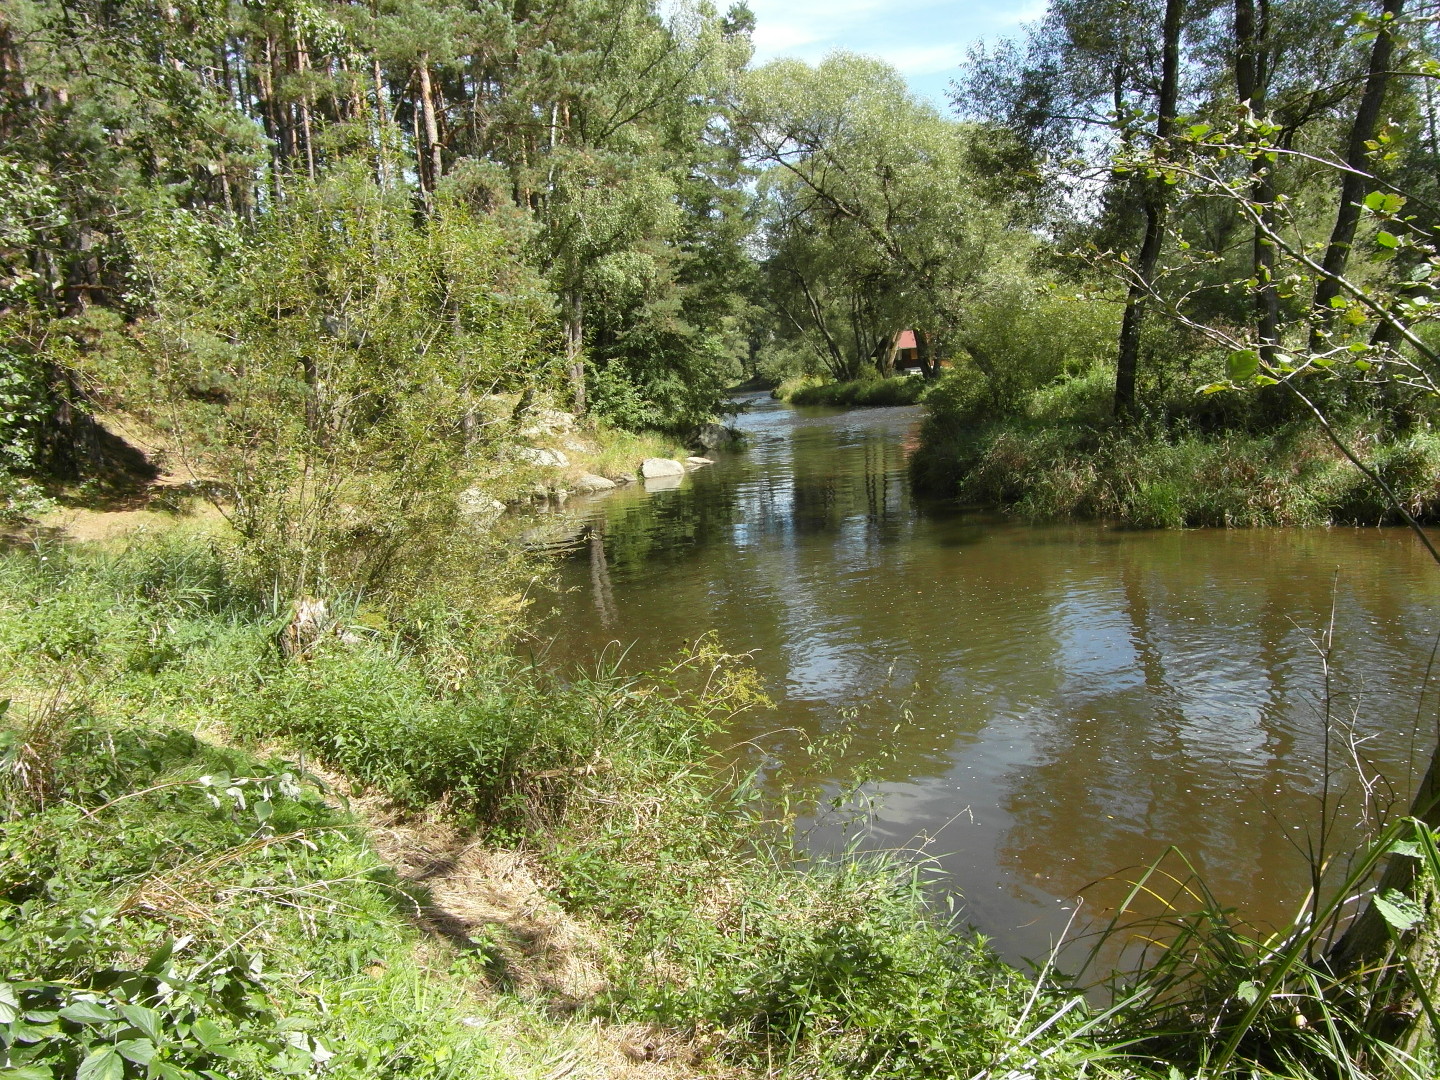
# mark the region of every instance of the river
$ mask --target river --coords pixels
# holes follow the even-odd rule
[[[1084,919],[1105,918],[1139,868],[1176,845],[1214,892],[1261,928],[1290,918],[1309,887],[1307,851],[1322,843],[1322,794],[1334,823],[1331,850],[1352,839],[1362,801],[1353,759],[1384,779],[1376,794],[1405,804],[1410,777],[1434,744],[1436,709],[1419,698],[1440,627],[1440,573],[1403,529],[1129,531],[1095,523],[1033,526],[913,496],[905,472],[921,415],[918,408],[854,410],[792,409],[756,395],[738,421],[750,443],[664,491],[635,487],[567,506],[586,537],[563,562],[549,660],[590,667],[611,641],[627,647],[626,666],[644,668],[710,630],[732,651],[752,653],[777,710],[746,717],[731,735],[780,760],[802,754],[804,739],[846,730],[855,755],[871,760],[878,808],[863,826],[865,846],[922,850],[943,868],[969,920],[1011,961],[1041,957],[1068,923],[1078,894]],[[812,843],[840,844],[839,828],[820,826]]]

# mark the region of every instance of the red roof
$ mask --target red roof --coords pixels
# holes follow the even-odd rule
[[[913,349],[917,348],[914,332],[911,330],[904,330],[898,335],[895,346],[898,350]]]

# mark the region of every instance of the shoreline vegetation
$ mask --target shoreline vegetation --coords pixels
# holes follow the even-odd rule
[[[1109,415],[1105,398],[1114,375],[1104,372],[1060,381],[1027,394],[1014,408],[997,418],[971,384],[947,375],[930,395],[910,471],[919,491],[998,509],[1032,520],[1067,518],[1102,519],[1137,528],[1248,527],[1403,524],[1384,492],[1348,460],[1310,417],[1302,416],[1279,396],[1255,403],[1229,394],[1220,399],[1175,392],[1147,419],[1121,423]],[[1331,421],[1340,440],[1389,487],[1415,521],[1440,521],[1440,439],[1425,416],[1391,416],[1340,402]]]
[[[346,1077],[540,1076],[567,1060],[584,1075],[967,1075],[1020,1051],[1021,1018],[1038,991],[935,907],[921,868],[878,855],[807,861],[783,822],[748,778],[713,764],[706,742],[737,710],[765,706],[743,661],[704,641],[660,672],[546,676],[510,658],[490,630],[449,621],[389,625],[361,607],[328,611],[296,637],[297,619],[234,581],[221,538],[181,527],[107,546],[41,544],[0,557],[0,657],[10,695],[3,761],[0,900],[5,910],[0,1026],[12,1076],[325,1076]]]
[[[772,397],[790,404],[802,406],[817,405],[843,407],[880,407],[913,405],[925,401],[932,384],[918,376],[881,378],[877,375],[845,381],[829,381],[816,376],[793,376],[782,381],[772,391]]]
[[[1429,1080],[1436,1075],[1440,749],[1408,819],[1388,816],[1335,894],[1313,895],[1290,927],[1257,936],[1184,865],[1143,870],[1135,887],[1178,897],[1162,917],[1104,930],[1158,944],[1107,990],[1003,966],[953,912],[922,863],[871,855],[808,859],[793,824],[834,792],[773,789],[718,764],[707,747],[737,709],[766,707],[743,660],[704,640],[658,671],[547,674],[520,659],[547,570],[535,552],[494,526],[508,504],[606,484],[656,455],[655,474],[683,474],[683,446],[723,438],[724,387],[755,379],[795,404],[926,405],[918,484],[1031,516],[1090,515],[1162,527],[1388,521],[1392,511],[1311,424],[1328,424],[1417,519],[1440,516],[1440,370],[1433,25],[1404,5],[1074,0],[965,64],[946,111],[912,94],[899,70],[852,52],[754,65],[756,16],[747,6],[582,0],[539,4],[28,0],[0,11],[0,580],[0,1080],[258,1080],[262,1078],[970,1080]],[[96,519],[74,529],[56,503],[149,523],[123,536]],[[1339,946],[1328,946],[1375,877],[1379,883]],[[880,378],[912,362],[937,379]]]

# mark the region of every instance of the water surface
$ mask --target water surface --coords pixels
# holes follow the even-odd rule
[[[969,918],[1012,960],[1042,955],[1063,927],[1079,889],[1091,916],[1118,902],[1129,871],[1178,845],[1219,895],[1261,924],[1288,919],[1309,885],[1303,849],[1319,842],[1319,796],[1352,791],[1338,815],[1342,844],[1358,813],[1352,748],[1404,798],[1415,757],[1422,766],[1434,739],[1435,710],[1417,700],[1439,627],[1440,574],[1406,531],[1385,529],[1129,531],[1094,523],[1032,526],[913,497],[905,474],[920,410],[794,410],[758,397],[740,422],[751,442],[666,491],[625,490],[566,509],[584,526],[562,570],[566,591],[550,627],[555,662],[591,664],[608,642],[623,642],[635,667],[658,661],[711,629],[733,651],[751,651],[778,710],[745,718],[735,734],[781,759],[800,754],[804,739],[844,729],[876,764],[882,806],[864,838],[870,847],[923,846],[947,871]],[[1323,656],[1333,610],[1333,647]]]

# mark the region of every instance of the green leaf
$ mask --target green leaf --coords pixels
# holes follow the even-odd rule
[[[156,1042],[163,1042],[161,1014],[154,1010],[143,1006],[128,1004],[119,1005],[119,1011],[126,1020],[150,1039]]]
[[[1399,239],[1395,236],[1387,231],[1382,230],[1376,233],[1376,243],[1382,247],[1389,249],[1394,249],[1398,247],[1399,243]]]
[[[1424,919],[1424,911],[1417,902],[1392,889],[1383,894],[1376,895],[1373,902],[1386,923],[1394,930],[1402,933],[1411,930]]]
[[[60,1010],[60,1016],[75,1023],[86,1024],[106,1023],[115,1020],[116,1016],[107,1009],[93,1002],[78,1002]]]
[[[1243,349],[1231,352],[1227,358],[1227,374],[1231,380],[1238,382],[1246,380],[1254,376],[1259,368],[1259,354],[1253,349]]]
[[[273,815],[273,805],[267,800],[262,800],[254,803],[252,809],[259,823],[263,824]]]
[[[194,1022],[191,1029],[194,1037],[208,1050],[214,1051],[216,1047],[221,1046],[227,1041],[225,1033],[219,1026],[207,1018],[201,1017]]]
[[[140,1065],[147,1066],[151,1063],[157,1052],[157,1047],[149,1038],[124,1040],[115,1044],[116,1051],[126,1059]]]
[[[1354,368],[1362,372],[1368,372],[1374,367],[1369,361],[1362,359],[1356,359],[1352,365]]]
[[[1252,981],[1246,981],[1239,984],[1236,991],[1236,995],[1239,999],[1247,1004],[1252,1004],[1258,999],[1260,992],[1260,988],[1258,984]]]
[[[1348,301],[1345,297],[1339,296],[1335,296],[1330,299],[1329,304],[1332,309],[1342,309],[1347,306]]]
[[[1405,198],[1397,194],[1377,191],[1369,194],[1364,201],[1365,207],[1373,212],[1390,215],[1397,213],[1405,205]]]
[[[7,1024],[13,1022],[19,1014],[19,1002],[13,987],[8,983],[0,981],[0,1024]]]
[[[14,1068],[0,1068],[0,1080],[53,1080],[53,1073],[51,1067],[46,1065],[28,1065]]]
[[[1414,841],[1397,841],[1388,849],[1391,854],[1396,854],[1414,858],[1419,858],[1423,856],[1419,844]]]
[[[80,1065],[76,1073],[76,1080],[124,1080],[124,1063],[114,1046],[107,1045],[91,1053]]]

